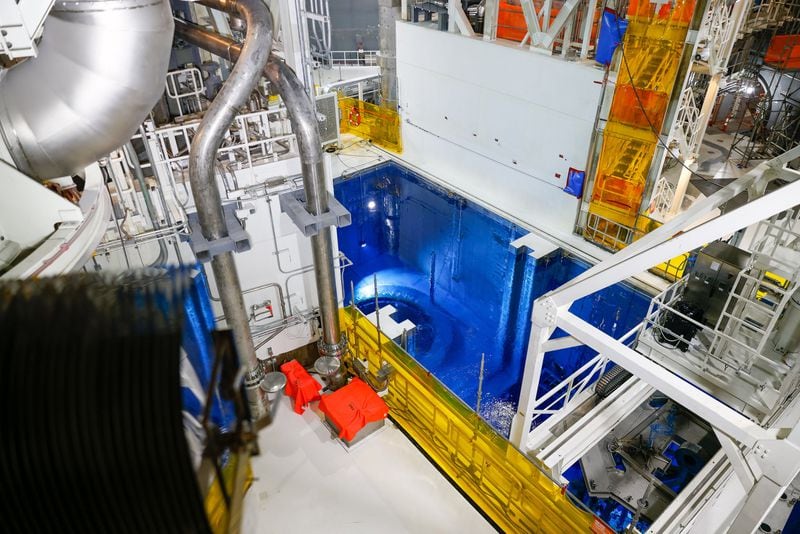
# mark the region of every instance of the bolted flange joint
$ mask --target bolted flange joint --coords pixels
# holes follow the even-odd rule
[[[347,352],[347,338],[343,334],[338,344],[332,344],[326,343],[320,340],[317,345],[320,356],[328,356],[340,358]]]

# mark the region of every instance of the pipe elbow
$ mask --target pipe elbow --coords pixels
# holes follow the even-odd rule
[[[0,81],[0,132],[18,168],[27,174],[41,180],[73,174],[123,144],[131,137],[163,93],[171,49],[173,25],[169,2],[165,0],[79,0],[56,4],[47,19],[38,57],[30,59],[10,69]]]

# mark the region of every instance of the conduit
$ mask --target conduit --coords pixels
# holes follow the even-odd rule
[[[41,180],[75,174],[129,140],[163,92],[172,43],[173,26],[169,2],[162,0],[73,0],[56,3],[46,21],[46,29],[40,44],[38,57],[29,59],[9,69],[0,81],[0,132],[19,171]]]
[[[272,43],[272,17],[266,5],[260,0],[203,0],[204,5],[244,19],[247,27],[245,41],[235,65],[228,78],[204,115],[191,144],[189,163],[189,176],[201,231],[205,239],[210,242],[225,240],[229,235],[215,174],[217,151],[239,108],[247,102],[253,89],[258,82],[269,57]],[[251,411],[257,418],[265,412],[266,404],[260,400],[260,383],[263,376],[256,354],[250,330],[241,287],[232,251],[228,250],[212,257],[211,264],[228,326],[232,330],[235,345],[240,358],[249,369],[245,381]]]
[[[307,202],[307,208],[312,215],[319,215],[328,211],[328,195],[325,183],[321,144],[317,122],[316,109],[294,72],[280,60],[274,59],[267,64],[264,73],[280,94],[287,108],[293,131],[296,135],[300,154],[304,186]],[[333,262],[332,244],[329,227],[311,237],[311,241],[323,334],[319,347],[322,356],[341,356],[345,346],[340,331]],[[230,39],[180,19],[175,19],[176,35],[187,42],[205,49],[215,55],[233,61],[244,53],[244,47]],[[201,4],[212,6],[212,0],[200,0]]]

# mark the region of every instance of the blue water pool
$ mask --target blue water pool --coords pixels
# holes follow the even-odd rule
[[[476,407],[481,356],[486,358],[480,413],[499,431],[507,437],[518,397],[530,327],[530,316],[533,300],[587,270],[588,264],[560,250],[536,261],[525,248],[515,249],[509,243],[528,233],[525,229],[454,193],[429,182],[392,161],[341,178],[335,182],[335,195],[352,213],[352,225],[338,230],[340,249],[354,262],[344,273],[346,303],[351,303],[353,286],[356,304],[367,314],[375,310],[374,275],[377,279],[379,306],[390,304],[397,309],[394,320],[409,319],[418,326],[408,341],[408,352],[470,406]],[[642,320],[650,298],[627,284],[619,284],[573,304],[572,312],[617,337]],[[572,348],[553,353],[545,363],[540,394],[552,388],[595,354],[585,348]]]

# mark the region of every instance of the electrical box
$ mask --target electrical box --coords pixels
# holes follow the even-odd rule
[[[715,326],[739,273],[747,266],[751,254],[747,252],[722,241],[717,241],[708,245],[699,252],[694,266],[689,276],[689,280],[684,295],[684,300],[695,305],[704,311],[703,322],[710,327]]]

